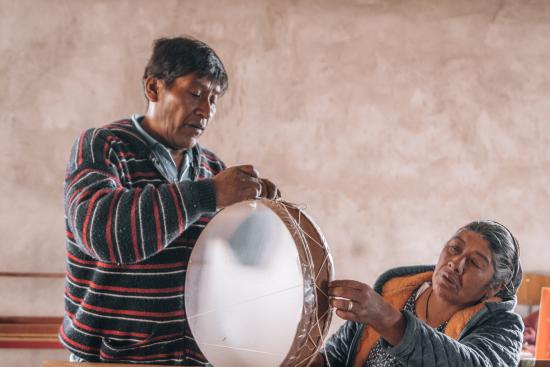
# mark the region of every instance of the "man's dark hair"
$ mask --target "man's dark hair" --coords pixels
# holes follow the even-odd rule
[[[199,77],[206,77],[217,83],[220,86],[222,95],[228,87],[228,77],[224,66],[215,51],[202,41],[187,36],[185,37],[161,38],[154,41],[153,53],[144,71],[143,80],[151,76],[164,81],[167,87],[170,87],[176,78],[194,73]]]

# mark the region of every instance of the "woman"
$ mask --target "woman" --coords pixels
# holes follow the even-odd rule
[[[347,321],[327,342],[322,352],[312,366],[356,366],[517,366],[522,343],[523,325],[520,316],[512,312],[515,302],[515,294],[521,280],[521,269],[519,261],[519,250],[516,240],[507,228],[493,221],[477,221],[464,226],[447,242],[441,253],[436,266],[418,266],[397,268],[384,273],[375,284],[374,289],[365,284],[350,280],[333,281],[330,286],[331,305],[336,308],[336,314]]]

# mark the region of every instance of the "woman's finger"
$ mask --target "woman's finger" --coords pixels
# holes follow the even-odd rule
[[[347,299],[331,299],[330,301],[330,305],[335,308],[341,310],[348,312],[352,312],[355,304],[355,308],[357,308],[356,304],[351,300]]]
[[[336,315],[345,320],[349,321],[353,321],[360,322],[358,319],[357,315],[352,312],[343,311],[338,309],[335,311]]]
[[[331,287],[330,289],[329,287],[328,295],[332,297],[340,297],[352,300],[357,302],[358,301],[362,301],[365,297],[365,291],[363,290],[359,290],[354,288],[342,287]]]
[[[335,280],[329,283],[329,287],[343,287],[354,288],[360,290],[365,289],[365,287],[369,287],[369,286],[363,283],[357,281],[351,280]]]

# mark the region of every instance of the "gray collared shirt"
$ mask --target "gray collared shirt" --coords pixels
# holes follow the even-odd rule
[[[132,117],[132,121],[135,127],[149,146],[154,156],[153,162],[159,171],[168,181],[173,182],[192,180],[192,171],[191,167],[193,163],[192,149],[185,150],[184,158],[180,168],[179,172],[169,150],[145,131],[141,125],[144,116],[134,114]]]

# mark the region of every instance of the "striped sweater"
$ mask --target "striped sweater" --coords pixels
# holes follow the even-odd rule
[[[87,361],[102,362],[150,363],[174,365],[201,365],[207,362],[192,337],[185,318],[184,303],[184,285],[187,263],[193,246],[198,236],[215,211],[215,192],[210,178],[226,167],[212,152],[198,146],[194,147],[192,181],[169,182],[154,168],[152,152],[128,119],[99,128],[86,130],[75,142],[69,160],[65,182],[65,210],[67,261],[65,296],[65,317],[59,333],[60,340],[70,352]]]

